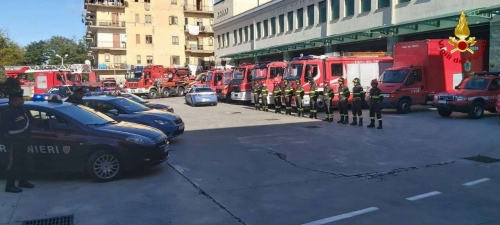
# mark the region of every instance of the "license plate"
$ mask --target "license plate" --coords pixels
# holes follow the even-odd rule
[[[441,104],[447,104],[447,101],[443,100],[439,100],[438,103]]]
[[[179,128],[179,130],[183,130],[184,129],[184,125],[180,125]]]

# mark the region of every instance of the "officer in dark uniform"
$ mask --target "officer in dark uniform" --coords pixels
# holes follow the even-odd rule
[[[257,81],[254,81],[253,84],[253,96],[255,107],[256,110],[260,110],[260,104],[259,99],[260,91],[260,87]]]
[[[79,105],[83,105],[84,103],[83,99],[84,95],[84,92],[83,87],[79,87],[74,90],[72,95],[68,97],[69,98],[65,101],[67,102]]]
[[[350,93],[349,89],[344,83],[344,77],[343,79],[342,77],[338,79],[339,88],[338,86],[339,98],[339,109],[341,118],[337,123],[347,124],[349,123],[348,114],[348,98],[350,97]]]
[[[34,188],[35,186],[27,181],[27,178],[25,173],[28,143],[30,139],[29,119],[25,112],[24,107],[23,91],[22,89],[9,94],[9,106],[8,108],[1,117],[2,123],[2,128],[5,134],[3,136],[7,147],[9,160],[6,172],[7,184],[6,182],[5,192],[17,193],[22,192],[22,188]],[[15,186],[15,181],[18,180],[18,187]]]
[[[274,88],[273,93],[275,109],[275,113],[281,113],[281,108],[282,104],[281,101],[282,93],[280,85],[279,87],[279,82],[275,81],[274,84]]]
[[[363,126],[362,111],[362,101],[365,97],[365,93],[360,83],[360,79],[358,78],[354,78],[353,81],[354,86],[353,89],[353,95],[352,110],[353,120],[351,124],[349,125],[354,125]],[[359,125],[357,119],[357,117],[359,120]]]
[[[295,101],[297,109],[297,116],[299,117],[304,116],[303,97],[304,99],[305,92],[301,84],[300,80],[297,80],[296,85],[297,83],[297,85],[294,91],[295,93]]]
[[[326,114],[326,118],[322,121],[326,121],[333,122],[333,104],[334,92],[332,88],[330,87],[329,80],[326,80],[325,78],[324,85],[324,89],[323,94],[325,105]]]
[[[262,82],[260,86],[261,88],[260,90],[261,94],[261,98],[263,111],[268,111],[268,103],[267,98],[268,100],[269,91],[266,83]]]
[[[310,87],[309,95],[310,101],[310,114],[309,118],[312,118],[317,119],[317,103],[319,95],[318,87],[313,79],[311,79],[310,81],[309,79]]]
[[[285,86],[284,91],[283,91],[286,108],[286,115],[291,115],[292,108],[291,106],[292,96],[294,92],[294,91],[290,84],[286,79],[285,81]]]
[[[381,95],[381,91],[378,87],[378,83],[377,79],[373,79],[371,82],[371,88],[369,93],[370,95],[368,101],[369,101],[370,117],[370,123],[367,127],[371,128],[375,127],[375,114],[376,116],[378,121],[378,125],[377,129],[382,129],[382,124],[381,109],[380,104],[383,100],[383,96]]]

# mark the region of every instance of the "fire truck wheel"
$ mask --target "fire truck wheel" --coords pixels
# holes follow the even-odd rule
[[[149,99],[156,99],[158,97],[158,93],[157,90],[153,89],[150,89],[148,96]]]
[[[452,110],[449,109],[444,107],[439,107],[438,110],[438,114],[443,117],[448,117],[452,114]]]
[[[162,97],[166,98],[170,97],[170,89],[168,88],[164,88],[162,91]]]
[[[182,87],[178,87],[177,92],[177,96],[180,97],[184,96],[185,94],[185,89]]]
[[[468,117],[472,119],[479,119],[483,117],[484,113],[484,103],[479,101],[475,101],[477,102],[472,103],[472,105],[471,105],[468,113]]]
[[[397,112],[401,114],[407,114],[410,110],[411,105],[411,101],[409,99],[405,98],[404,98],[400,100],[397,106]]]
[[[318,111],[322,112],[325,111],[325,104],[323,100],[319,99],[318,100],[317,104],[318,110]]]

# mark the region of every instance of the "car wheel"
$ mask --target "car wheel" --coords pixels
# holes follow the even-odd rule
[[[484,103],[480,102],[474,102],[470,107],[468,114],[468,117],[472,119],[479,119],[483,117],[484,113]]]
[[[444,107],[439,107],[438,110],[438,114],[443,117],[448,117],[452,114],[452,110],[449,109]]]
[[[399,100],[397,107],[397,112],[401,114],[408,114],[406,113],[410,112],[411,104],[410,100],[406,98]]]
[[[170,96],[170,89],[168,88],[163,88],[162,93],[162,97],[167,98],[171,97]]]
[[[123,170],[121,163],[118,156],[114,153],[104,150],[100,150],[102,151],[98,151],[91,155],[87,163],[87,172],[91,178],[99,182],[107,182],[115,180],[119,178]]]
[[[158,92],[154,89],[150,89],[148,96],[149,99],[156,99],[158,96]]]

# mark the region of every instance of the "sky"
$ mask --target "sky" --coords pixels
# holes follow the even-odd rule
[[[84,35],[86,27],[82,22],[82,14],[84,10],[83,6],[84,0],[13,0],[3,5],[0,15],[0,29],[7,31],[10,38],[22,46],[24,46],[32,42],[42,40],[48,39],[54,35],[68,37],[68,38],[75,37],[80,40]]]

